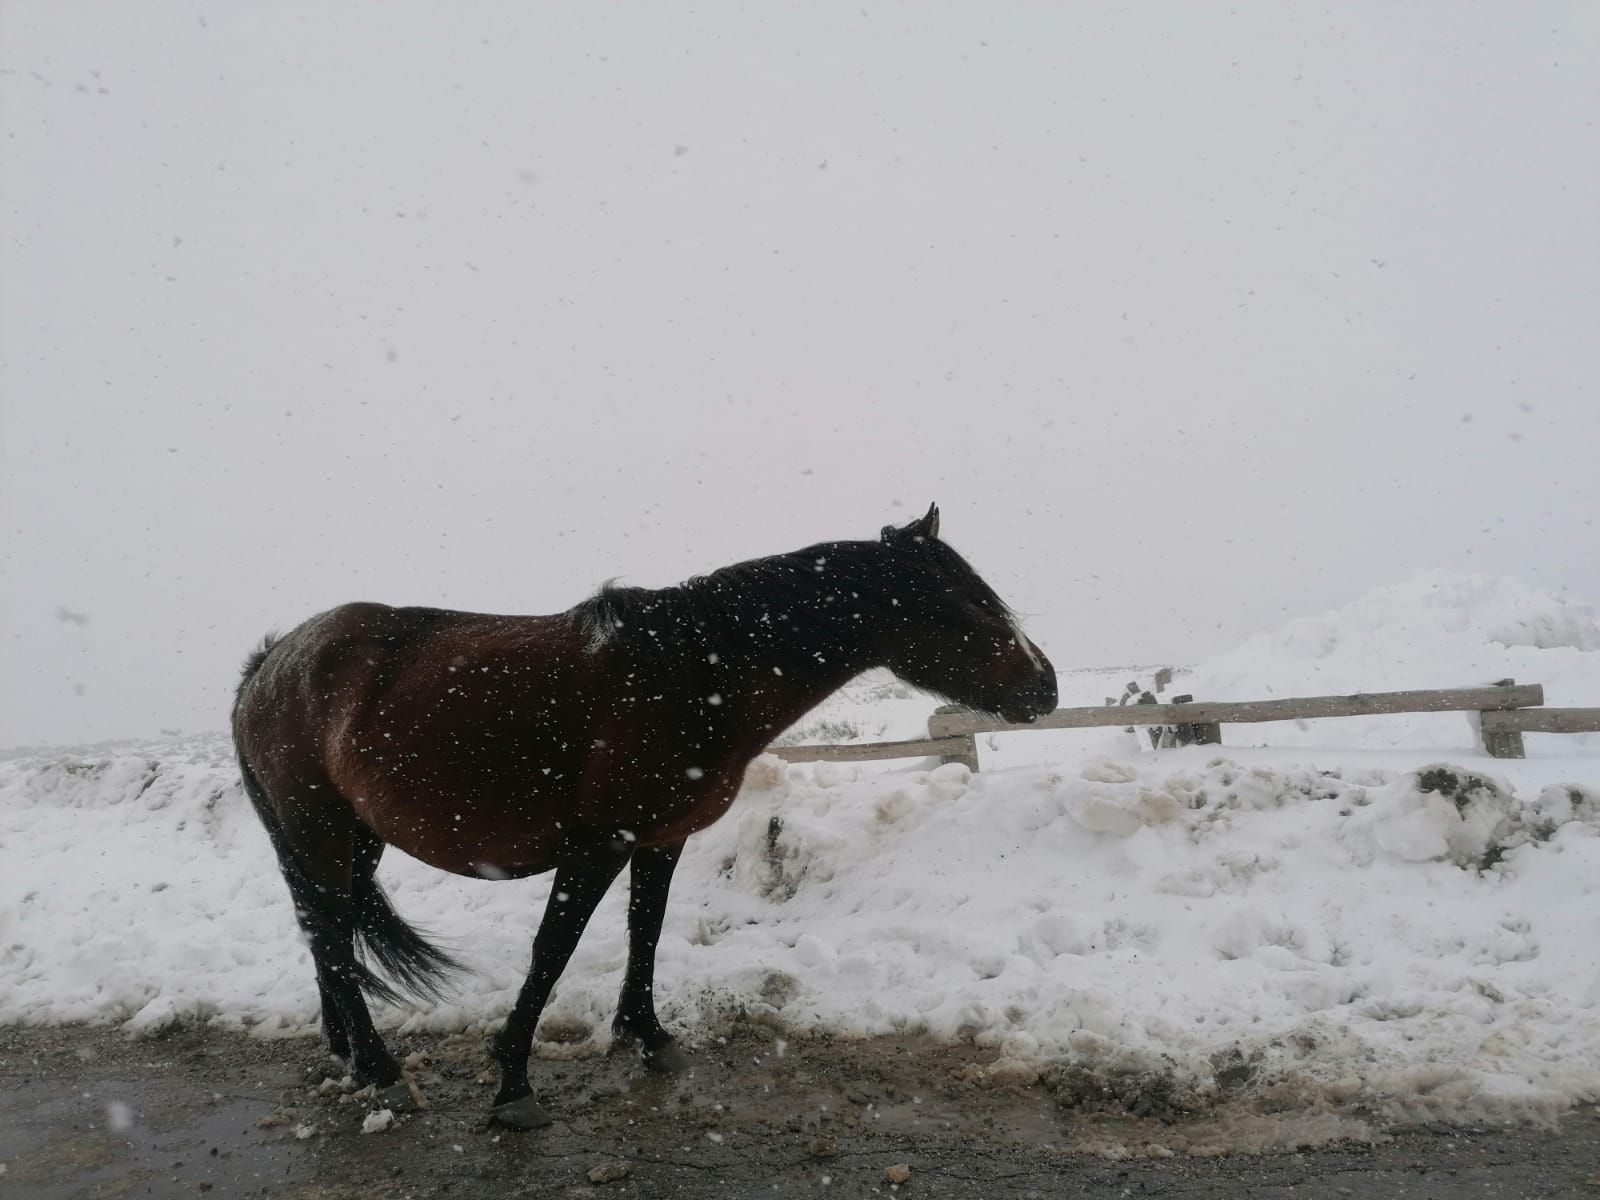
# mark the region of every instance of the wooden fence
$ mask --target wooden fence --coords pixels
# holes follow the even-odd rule
[[[1392,692],[1235,702],[1197,701],[1058,709],[1030,724],[1019,725],[950,705],[932,714],[926,739],[822,746],[779,746],[768,751],[789,761],[856,761],[932,756],[979,770],[976,735],[983,733],[1106,727],[1170,726],[1177,744],[1221,744],[1221,725],[1389,714],[1459,711],[1475,714],[1484,751],[1498,758],[1524,758],[1523,732],[1600,732],[1600,708],[1544,709],[1541,685],[1518,685],[1509,680],[1488,687]]]

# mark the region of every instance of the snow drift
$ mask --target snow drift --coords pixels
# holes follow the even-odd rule
[[[1261,634],[1196,669],[1182,684],[1200,699],[1246,699],[1483,685],[1508,678],[1543,685],[1548,706],[1600,705],[1600,618],[1587,606],[1534,590],[1516,580],[1421,570],[1405,583],[1375,589],[1351,604],[1323,615],[1296,620],[1273,632]],[[1283,746],[1440,747],[1476,744],[1467,714],[1415,714],[1240,727],[1237,734],[1255,744]],[[1530,735],[1552,754],[1600,754],[1600,738],[1595,735]]]

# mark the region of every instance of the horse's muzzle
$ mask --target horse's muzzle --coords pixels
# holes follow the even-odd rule
[[[1035,686],[999,711],[999,715],[1009,723],[1018,724],[1032,724],[1055,709],[1058,698],[1057,680],[1053,669],[1047,668],[1040,676]]]

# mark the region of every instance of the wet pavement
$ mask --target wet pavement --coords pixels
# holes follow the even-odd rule
[[[743,1028],[695,1051],[692,1073],[668,1080],[646,1075],[628,1055],[599,1056],[578,1047],[542,1045],[534,1085],[558,1121],[549,1129],[519,1134],[488,1125],[486,1115],[493,1088],[480,1036],[399,1039],[431,1107],[368,1133],[370,1104],[328,1076],[338,1072],[311,1039],[265,1040],[211,1030],[180,1030],[160,1039],[133,1041],[110,1029],[0,1029],[0,1198],[263,1196],[328,1200],[347,1197],[869,1197],[1404,1197],[1414,1200],[1600,1196],[1600,1116],[1591,1105],[1575,1109],[1553,1128],[1437,1127],[1383,1130],[1351,1114],[1235,1111],[1136,1118],[1029,1080],[997,1081],[982,1070],[993,1054],[902,1039],[788,1042],[764,1027]]]

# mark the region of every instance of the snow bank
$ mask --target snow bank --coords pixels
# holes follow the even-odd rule
[[[1505,781],[1472,769],[1337,772],[1256,766],[1191,750],[1141,760],[969,775],[963,767],[872,773],[833,764],[785,766],[769,758],[726,819],[690,842],[661,944],[658,992],[667,1022],[701,1035],[736,1011],[835,1036],[909,1031],[997,1046],[1024,1073],[1056,1060],[1106,1076],[1153,1076],[1195,1104],[1237,1088],[1301,1086],[1422,1113],[1517,1111],[1595,1097],[1600,1047],[1600,790],[1575,784],[1518,797]],[[311,970],[268,848],[231,771],[212,756],[140,756],[1,763],[0,1021],[111,1021],[144,1032],[184,1019],[281,1032],[312,1028],[317,1010]],[[462,952],[476,972],[448,1002],[381,1014],[390,1027],[453,1029],[498,1021],[514,999],[549,879],[499,883],[451,878],[390,852],[382,871],[401,911]],[[551,1007],[550,1016],[604,1038],[625,959],[621,888],[599,913]]]
[[[1600,1027],[1595,871],[1600,865],[1600,797],[1583,787],[1552,788],[1525,804],[1495,779],[1442,767],[1420,773],[1271,770],[1188,753],[1186,769],[1095,760],[1075,770],[1028,769],[970,778],[962,767],[866,778],[832,765],[790,769],[772,796],[752,796],[736,819],[737,843],[721,864],[733,889],[767,904],[717,904],[731,920],[710,928],[724,987],[742,983],[727,971],[741,953],[749,963],[742,990],[780,998],[785,1021],[835,1032],[913,1031],[995,1045],[1021,1061],[1061,1057],[1104,1074],[1155,1073],[1200,1098],[1216,1092],[1218,1068],[1229,1063],[1256,1087],[1307,1079],[1376,1101],[1431,1105],[1546,1102],[1594,1094]]]
[[[1294,620],[1278,631],[1259,635],[1192,671],[1183,687],[1201,699],[1246,699],[1483,685],[1507,678],[1544,685],[1548,706],[1600,705],[1600,616],[1586,606],[1530,588],[1516,580],[1422,570],[1405,583],[1375,589],[1351,604],[1321,616]],[[1465,714],[1414,714],[1233,727],[1234,741],[1277,746],[1472,747],[1477,734]],[[1600,738],[1595,735],[1530,735],[1530,753],[1600,755]]]
[[[688,845],[661,943],[657,992],[665,1021],[697,1040],[737,1013],[836,1038],[908,1031],[997,1048],[996,1076],[1194,1104],[1244,1093],[1425,1117],[1518,1116],[1600,1098],[1600,764],[1587,739],[1515,764],[1483,759],[1465,731],[1391,717],[1250,728],[1300,748],[1144,751],[1126,734],[1112,756],[1055,752],[1054,761],[969,774],[962,766],[757,763],[731,813]],[[0,760],[0,1022],[115,1022],[136,1033],[193,1020],[272,1033],[314,1029],[318,1010],[312,972],[266,839],[240,790],[226,740]],[[1422,576],[1325,617],[1295,623],[1198,669],[1185,687],[1215,698],[1467,683],[1509,675],[1547,684],[1552,702],[1600,701],[1596,622],[1583,611],[1503,582]],[[458,952],[474,971],[446,1002],[378,1012],[388,1028],[457,1029],[495,1024],[513,1004],[550,879],[498,883],[445,876],[390,850],[380,871],[401,912]],[[604,1042],[624,963],[624,889],[619,886],[598,913],[546,1015],[580,1037]],[[896,736],[929,702],[869,679],[817,719],[846,720],[863,737]],[[1049,735],[1016,734],[1007,743],[1051,744]],[[1084,676],[1079,691],[1105,692],[1106,679]]]

